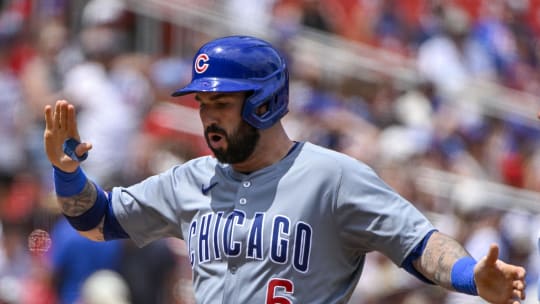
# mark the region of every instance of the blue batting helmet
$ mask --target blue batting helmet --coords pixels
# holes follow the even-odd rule
[[[248,91],[252,93],[245,100],[242,111],[242,118],[255,128],[264,129],[271,126],[281,119],[288,111],[288,93],[289,79],[287,66],[284,59],[272,45],[265,41],[257,38],[246,36],[228,36],[211,41],[202,46],[194,57],[192,69],[192,82],[175,92],[171,96],[178,96],[198,92],[233,92]],[[257,114],[257,109],[263,105],[267,105],[267,111],[262,114]]]

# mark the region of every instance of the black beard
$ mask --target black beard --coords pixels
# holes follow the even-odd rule
[[[231,164],[239,163],[245,161],[254,151],[260,137],[260,133],[257,129],[243,121],[242,121],[236,130],[229,136],[225,130],[215,125],[209,126],[205,131],[205,138],[209,147],[212,151],[219,162]],[[215,149],[211,147],[208,135],[209,132],[213,132],[221,134],[227,142],[227,149],[221,149],[223,148]]]

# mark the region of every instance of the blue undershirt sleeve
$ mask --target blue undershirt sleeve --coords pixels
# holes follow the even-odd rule
[[[416,277],[420,280],[426,283],[435,285],[435,283],[428,279],[423,275],[417,271],[413,264],[413,262],[421,256],[426,246],[429,239],[433,233],[438,230],[434,229],[427,233],[420,243],[416,246],[406,258],[401,265],[401,267],[411,274]]]
[[[129,236],[122,227],[119,223],[113,211],[111,202],[112,200],[112,192],[109,192],[107,197],[108,205],[107,203],[108,208],[105,214],[105,219],[103,232],[105,240],[124,239],[129,237]]]

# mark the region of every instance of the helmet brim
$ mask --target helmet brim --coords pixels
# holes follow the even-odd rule
[[[259,89],[261,85],[241,79],[213,78],[200,78],[194,80],[186,86],[172,93],[172,97],[176,97],[199,92],[234,92],[251,91]]]

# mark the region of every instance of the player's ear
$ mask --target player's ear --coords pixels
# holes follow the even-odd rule
[[[258,107],[256,111],[256,113],[258,116],[262,116],[266,113],[268,112],[268,103],[264,103],[264,104]]]
[[[257,116],[262,117],[269,111],[269,101],[271,100],[269,100],[265,102],[258,107],[256,108],[255,113]],[[244,107],[246,102],[246,101],[252,94],[253,96],[253,91],[246,92],[246,93],[244,101]]]

